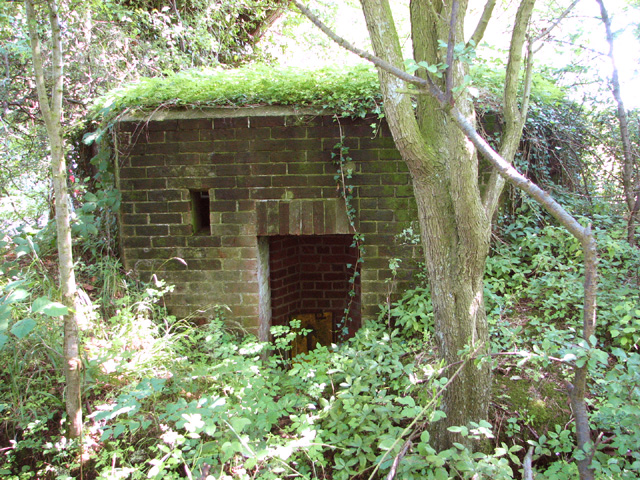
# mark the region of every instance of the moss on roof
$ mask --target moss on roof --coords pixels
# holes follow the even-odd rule
[[[377,74],[374,69],[366,65],[348,68],[327,67],[318,69],[284,68],[255,65],[231,70],[188,70],[162,78],[144,78],[134,83],[112,91],[97,100],[95,110],[96,114],[119,113],[125,110],[151,110],[160,107],[232,107],[263,105],[288,105],[302,107],[306,106],[342,112],[348,115],[358,115],[377,109],[381,102],[381,98]]]

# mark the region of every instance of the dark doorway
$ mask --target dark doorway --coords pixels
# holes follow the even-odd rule
[[[308,236],[268,236],[269,248],[269,281],[271,296],[271,325],[287,325],[296,317],[303,322],[302,328],[311,328],[310,338],[317,339],[320,344],[340,342],[353,335],[361,325],[360,276],[354,276],[354,269],[358,267],[358,249],[353,245],[353,237],[349,235],[312,235]]]

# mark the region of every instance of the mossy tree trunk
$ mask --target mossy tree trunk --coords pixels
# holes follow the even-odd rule
[[[479,355],[489,352],[489,340],[483,293],[483,278],[490,237],[491,220],[505,181],[496,175],[482,196],[478,178],[478,159],[476,149],[441,104],[455,105],[457,110],[471,125],[475,123],[473,104],[468,95],[460,95],[454,100],[454,86],[462,85],[469,65],[452,60],[453,45],[464,41],[464,24],[467,1],[447,2],[440,0],[412,0],[411,5],[411,24],[415,61],[431,65],[450,64],[441,77],[428,78],[425,70],[421,77],[433,83],[441,96],[420,95],[415,113],[408,97],[399,92],[407,87],[391,73],[381,70],[380,75],[385,105],[385,112],[397,145],[411,172],[418,209],[422,241],[435,315],[435,329],[441,357],[448,366],[462,361],[459,352],[465,348]],[[467,442],[458,435],[448,431],[448,427],[487,419],[491,390],[491,368],[487,362],[476,365],[469,361],[443,395],[442,407],[448,417],[431,428],[435,444],[438,448],[449,448],[453,442]],[[384,0],[361,0],[376,56],[402,70],[403,62],[388,3]],[[524,0],[516,24],[507,85],[516,84],[521,70],[523,42],[534,0]],[[505,150],[511,162],[521,134],[523,124],[519,110],[505,130]],[[517,104],[517,88],[508,93],[515,96],[507,105]],[[447,42],[452,48],[441,48],[441,41]],[[488,3],[488,12],[493,6],[493,1]]]

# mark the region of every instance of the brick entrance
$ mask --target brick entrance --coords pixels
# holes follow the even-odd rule
[[[355,277],[353,285],[353,294],[351,296],[353,271],[357,264],[358,254],[351,235],[306,235],[302,236],[269,236],[269,260],[272,318],[272,325],[287,325],[294,315],[330,313],[333,319],[333,331],[336,332],[347,309],[352,320],[348,326],[350,336],[359,328],[361,320],[360,287],[360,275]]]

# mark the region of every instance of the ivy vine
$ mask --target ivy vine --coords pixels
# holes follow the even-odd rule
[[[354,168],[351,168],[353,160],[349,155],[349,147],[345,145],[345,135],[338,115],[334,116],[339,128],[340,141],[334,146],[334,150],[331,154],[332,159],[337,168],[336,174],[334,176],[340,196],[344,199],[347,218],[350,226],[354,233],[351,247],[356,249],[356,264],[347,264],[347,268],[352,271],[351,275],[349,279],[350,289],[348,295],[350,300],[344,310],[344,315],[337,324],[338,340],[343,341],[348,337],[349,327],[354,322],[350,315],[351,309],[356,299],[356,280],[360,274],[360,264],[364,262],[365,247],[364,242],[365,239],[363,234],[357,231],[356,224],[356,210],[353,204],[353,196],[354,188],[350,181],[352,180]]]

